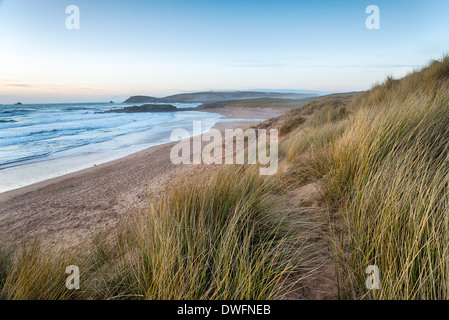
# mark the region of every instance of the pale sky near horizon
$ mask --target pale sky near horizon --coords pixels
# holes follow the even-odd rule
[[[327,92],[365,90],[389,75],[399,77],[449,52],[449,0],[410,1],[398,0],[295,1],[235,0],[222,1],[204,0],[199,1],[97,0],[0,0],[0,104],[20,102],[27,103],[79,102],[120,100],[132,95],[145,95],[162,96],[181,92],[211,90],[289,89],[296,90],[314,90]],[[365,27],[366,9],[370,4],[380,7],[380,30],[369,30]],[[65,25],[68,16],[65,11],[68,5],[77,5],[80,10],[80,30],[68,30]]]

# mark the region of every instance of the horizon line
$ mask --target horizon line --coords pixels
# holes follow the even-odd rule
[[[23,105],[46,104],[71,103],[110,103],[111,101],[115,103],[123,103],[127,98],[138,96],[145,96],[157,98],[164,98],[182,94],[198,93],[217,92],[259,92],[282,93],[289,94],[287,93],[298,94],[315,94],[319,96],[323,96],[331,94],[355,92],[359,92],[359,90],[326,91],[317,90],[287,89],[241,89],[237,90],[229,89],[214,89],[210,90],[190,90],[180,91],[177,93],[166,95],[152,95],[142,94],[120,95],[103,95],[106,99],[99,101],[90,100],[75,101],[72,99],[67,99],[69,100],[62,99],[59,101],[49,101],[45,102],[45,101],[35,103],[33,102],[22,102],[27,100],[20,97],[16,98],[15,102],[8,103],[0,102],[0,105],[15,105],[20,102]],[[124,99],[124,101],[118,102],[114,101],[114,98]],[[27,96],[22,96],[23,98]]]

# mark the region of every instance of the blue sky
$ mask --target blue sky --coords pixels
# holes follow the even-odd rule
[[[0,0],[0,103],[62,102],[119,100],[131,95],[142,94],[160,96],[182,92],[205,90],[293,89],[298,90],[339,91],[365,90],[388,75],[399,77],[449,52],[449,0],[406,1],[356,0],[334,1],[243,1],[186,1],[50,0]],[[381,30],[369,30],[365,28],[366,8],[369,4],[380,7]],[[81,30],[68,30],[65,26],[67,15],[64,11],[69,4],[80,7]]]

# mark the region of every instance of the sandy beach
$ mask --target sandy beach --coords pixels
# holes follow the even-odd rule
[[[45,246],[73,246],[90,237],[97,231],[113,228],[123,217],[146,207],[150,198],[154,197],[178,175],[191,175],[196,170],[203,170],[205,166],[173,165],[169,157],[171,149],[175,142],[152,147],[124,158],[99,165],[77,172],[0,194],[0,241],[4,243],[17,242],[38,237]],[[281,115],[284,110],[250,108],[250,109],[223,108],[204,111],[224,114],[228,120],[216,124],[215,128],[220,130],[240,128],[244,129],[258,123],[250,121],[229,121],[229,119],[267,119]]]

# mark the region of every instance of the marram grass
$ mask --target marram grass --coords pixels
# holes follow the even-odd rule
[[[100,234],[75,257],[67,257],[68,253],[63,251],[55,255],[41,251],[36,243],[11,263],[14,267],[6,273],[6,279],[1,290],[3,297],[9,299],[263,299],[281,298],[288,294],[297,294],[307,276],[317,263],[317,251],[309,241],[316,224],[307,216],[291,219],[291,213],[285,205],[282,196],[272,194],[273,187],[268,180],[259,176],[257,168],[222,169],[211,177],[204,176],[188,182],[180,180],[146,210],[124,222],[114,236]],[[81,289],[71,295],[65,288],[65,275],[63,271],[68,263],[81,266]]]
[[[383,84],[375,86],[372,90],[354,97],[347,107],[350,112],[343,120],[330,121],[336,132],[312,139],[312,122],[306,122],[301,130],[289,138],[286,154],[288,160],[307,173],[311,179],[320,179],[325,182],[323,190],[327,203],[337,222],[333,224],[333,232],[330,236],[340,279],[340,290],[346,298],[397,299],[449,299],[448,231],[449,195],[449,58],[445,57],[442,61],[435,61],[421,71],[415,72],[400,80],[389,79]],[[370,264],[380,267],[381,286],[379,290],[367,290],[365,284],[367,277],[365,270]],[[327,127],[328,123],[322,125],[319,130]]]

